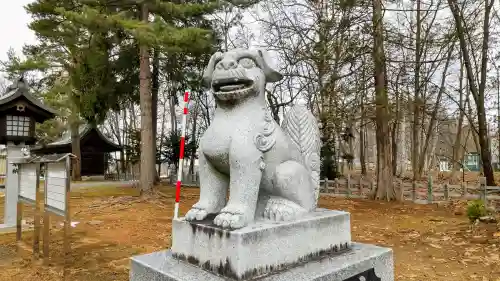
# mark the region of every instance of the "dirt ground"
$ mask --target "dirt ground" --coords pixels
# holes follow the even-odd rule
[[[457,281],[462,280],[500,281],[500,226],[496,224],[470,226],[464,214],[462,205],[445,206],[405,204],[341,199],[325,196],[320,199],[320,207],[345,210],[351,212],[353,241],[357,241],[392,247],[395,254],[396,280],[406,281],[441,280]],[[72,253],[68,263],[66,280],[83,281],[109,281],[113,280],[128,281],[130,256],[161,250],[170,246],[174,196],[172,187],[163,192],[167,195],[153,198],[144,198],[129,196],[99,198],[79,196],[71,199],[73,221],[78,223],[72,230]],[[62,237],[60,222],[53,220],[51,248],[51,263],[48,267],[31,261],[28,253],[16,254],[15,234],[0,234],[0,281],[15,280],[31,281],[63,280]],[[198,198],[198,189],[185,188],[181,200],[181,214],[185,213]],[[32,233],[23,233],[25,243],[31,243]]]

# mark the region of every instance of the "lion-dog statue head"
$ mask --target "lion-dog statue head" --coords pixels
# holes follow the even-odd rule
[[[267,55],[263,50],[234,49],[224,53],[217,52],[212,56],[204,72],[203,79],[204,84],[213,90],[216,101],[223,102],[235,102],[250,96],[255,96],[265,93],[265,87],[266,83],[278,82],[283,76],[269,66]]]

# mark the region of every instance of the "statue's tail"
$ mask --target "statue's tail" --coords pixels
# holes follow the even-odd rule
[[[303,155],[305,163],[311,174],[311,176],[315,190],[316,205],[319,198],[320,184],[320,157],[321,141],[319,128],[316,119],[312,113],[308,110],[306,106],[300,105],[294,105],[288,112],[283,120],[282,127],[286,133],[290,136],[291,140],[295,143]]]

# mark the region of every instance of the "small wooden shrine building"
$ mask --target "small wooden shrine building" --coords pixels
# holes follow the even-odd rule
[[[88,125],[81,125],[79,129],[81,156],[81,176],[89,176],[104,175],[107,169],[109,160],[109,153],[118,151],[122,151],[122,147],[114,143],[105,136],[102,133],[98,128]],[[70,130],[63,133],[61,138],[51,143],[45,145],[41,145],[31,148],[31,152],[35,154],[72,153],[71,133]]]

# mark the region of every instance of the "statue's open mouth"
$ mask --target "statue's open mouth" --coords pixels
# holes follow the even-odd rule
[[[229,78],[225,79],[218,79],[213,81],[212,83],[212,87],[215,92],[226,93],[227,93],[246,90],[253,87],[253,80],[242,78]]]

